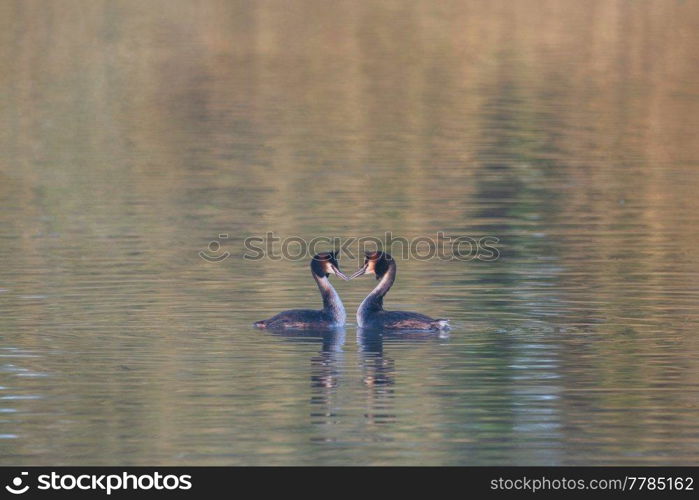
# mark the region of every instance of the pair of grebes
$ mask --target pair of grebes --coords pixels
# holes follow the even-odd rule
[[[346,318],[344,306],[338,294],[328,279],[329,275],[333,274],[345,280],[350,280],[358,276],[374,274],[379,283],[363,301],[357,310],[357,323],[360,328],[397,331],[402,330],[416,331],[443,330],[450,328],[446,319],[435,319],[419,313],[403,311],[387,311],[383,309],[383,299],[394,283],[396,276],[396,262],[389,254],[381,251],[367,253],[363,266],[349,277],[342,273],[336,260],[337,252],[321,253],[314,256],[310,266],[313,277],[319,288],[323,302],[323,310],[306,310],[300,309],[284,311],[270,318],[255,323],[256,327],[274,329],[320,329],[340,327],[344,326]]]

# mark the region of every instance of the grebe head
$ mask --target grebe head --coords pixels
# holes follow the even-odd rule
[[[335,274],[345,280],[350,280],[345,274],[340,271],[338,262],[336,260],[338,252],[326,252],[324,253],[319,253],[312,258],[311,265],[312,272],[319,278],[325,278],[331,274]]]
[[[372,252],[367,252],[365,258],[364,265],[348,278],[351,279],[366,274],[375,274],[377,280],[381,279],[389,269],[393,259],[390,254],[382,251],[376,251]]]

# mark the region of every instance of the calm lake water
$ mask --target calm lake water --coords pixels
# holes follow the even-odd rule
[[[699,3],[690,1],[364,2],[2,1],[0,10],[0,464],[334,464],[530,464],[699,464],[699,195]],[[283,237],[437,236],[497,236],[500,256],[496,261],[398,260],[398,280],[385,305],[452,319],[449,337],[383,337],[358,334],[353,312],[376,281],[334,282],[349,312],[345,331],[322,335],[278,335],[253,329],[251,323],[287,308],[321,306],[306,261],[243,260],[243,239],[271,232]],[[197,255],[216,239],[230,256],[217,264]],[[360,260],[346,256],[339,261],[346,272],[358,268]]]

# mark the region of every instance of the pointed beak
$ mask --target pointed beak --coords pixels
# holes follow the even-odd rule
[[[335,274],[341,278],[346,281],[348,281],[350,278],[347,276],[335,266],[333,264],[332,268]]]
[[[359,269],[349,277],[350,280],[354,278],[362,275],[365,274],[365,273],[367,269],[367,265],[365,264],[364,266]]]

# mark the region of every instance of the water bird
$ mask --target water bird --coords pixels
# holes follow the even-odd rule
[[[367,274],[374,274],[379,282],[375,288],[370,292],[360,305],[357,311],[357,323],[360,328],[369,329],[394,330],[445,330],[449,329],[448,319],[435,319],[419,313],[404,311],[387,311],[383,309],[383,300],[395,281],[397,269],[396,262],[388,253],[382,251],[366,252],[365,264],[348,278],[350,279]]]
[[[278,329],[324,329],[344,326],[346,319],[346,313],[342,302],[337,292],[328,279],[329,275],[333,274],[345,280],[350,280],[339,268],[337,257],[338,252],[328,252],[315,255],[311,260],[310,266],[312,275],[320,291],[323,303],[323,310],[294,309],[281,312],[271,318],[253,323],[257,328]]]

